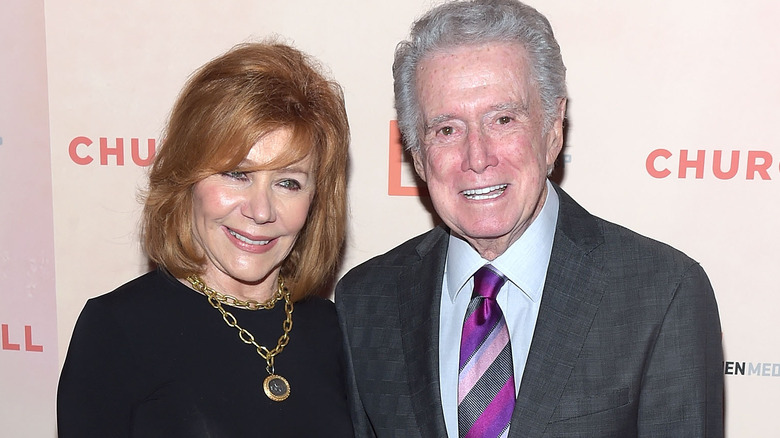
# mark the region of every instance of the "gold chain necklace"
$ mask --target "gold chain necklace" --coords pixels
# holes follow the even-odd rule
[[[199,276],[191,275],[186,278],[195,290],[205,295],[211,305],[221,313],[223,319],[229,327],[236,328],[239,332],[239,337],[243,342],[254,346],[257,352],[267,363],[266,370],[268,374],[263,383],[263,389],[268,398],[274,401],[282,401],[288,398],[290,394],[290,386],[288,381],[282,376],[275,374],[274,363],[274,357],[280,354],[289,341],[289,334],[292,328],[292,320],[293,304],[290,298],[290,293],[284,285],[284,280],[280,274],[278,278],[278,287],[276,293],[267,301],[263,303],[253,300],[244,301],[230,295],[223,294],[207,286]],[[283,334],[278,340],[275,348],[271,350],[257,343],[253,335],[238,324],[236,318],[228,311],[223,308],[222,304],[238,307],[250,310],[272,309],[280,299],[284,299],[286,319],[283,323]]]

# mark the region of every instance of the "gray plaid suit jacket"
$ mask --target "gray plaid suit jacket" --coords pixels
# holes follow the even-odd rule
[[[560,199],[559,218],[539,315],[512,419],[509,437],[723,437],[723,384],[721,331],[716,302],[708,278],[698,263],[670,247],[593,216],[556,186]],[[438,227],[352,269],[336,286],[336,302],[344,335],[353,421],[357,437],[446,437],[440,398],[438,355],[439,304],[449,231]]]

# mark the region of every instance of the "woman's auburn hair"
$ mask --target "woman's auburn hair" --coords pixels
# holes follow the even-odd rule
[[[332,279],[335,274],[345,236],[347,200],[347,173],[349,130],[342,89],[338,84],[324,77],[316,61],[294,48],[278,42],[240,44],[201,67],[186,83],[173,108],[159,149],[149,172],[149,185],[145,192],[141,230],[143,247],[149,258],[179,279],[194,274],[202,274],[207,261],[202,249],[194,239],[192,225],[192,193],[194,185],[208,176],[235,169],[261,137],[279,129],[289,129],[292,134],[289,147],[266,168],[281,168],[308,156],[312,156],[315,191],[306,222],[289,255],[282,264],[281,272],[294,301],[316,293]]]

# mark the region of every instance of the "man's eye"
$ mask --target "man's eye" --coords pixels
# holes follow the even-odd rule
[[[511,122],[512,120],[512,118],[508,116],[501,116],[503,117],[499,117],[496,122],[498,124],[507,124]]]
[[[454,128],[450,126],[446,126],[439,129],[439,133],[446,136],[452,135],[454,132]]]
[[[301,189],[301,185],[298,181],[291,179],[287,179],[280,182],[279,185],[287,189],[292,190],[299,190]]]

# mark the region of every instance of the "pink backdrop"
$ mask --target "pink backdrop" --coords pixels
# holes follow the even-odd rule
[[[237,43],[276,35],[320,59],[344,88],[352,131],[349,236],[343,271],[431,227],[431,217],[418,198],[409,164],[403,161],[393,129],[391,65],[395,44],[407,35],[410,22],[430,7],[430,0],[358,1],[225,0],[220,2],[52,0],[3,0],[0,4],[0,180],[0,386],[0,436],[55,437],[54,401],[56,381],[76,318],[87,299],[109,291],[149,268],[138,244],[138,190],[144,186],[146,167],[176,94],[193,69]],[[780,200],[780,80],[780,2],[773,0],[660,0],[653,2],[614,0],[537,0],[530,3],[548,16],[559,40],[567,67],[570,98],[563,187],[591,212],[679,248],[701,262],[713,282],[723,322],[727,395],[727,430],[730,436],[777,436],[776,406],[780,397],[780,340],[775,336],[780,298],[776,274],[780,261],[778,223]]]
[[[39,1],[13,1],[0,3],[0,17],[14,17],[2,20],[0,27],[0,65],[2,70],[0,84],[0,207],[0,325],[0,430],[4,436],[20,436],[39,437],[51,436],[55,388],[58,370],[58,351],[57,338],[51,166],[49,135],[45,32],[43,3]]]

